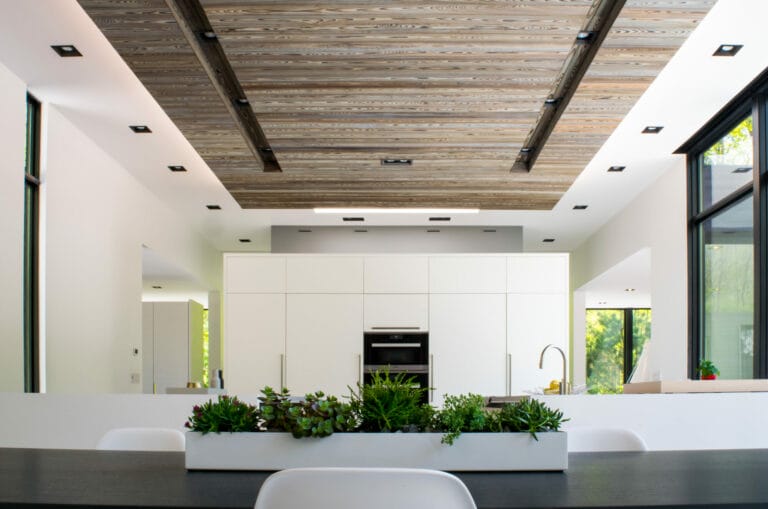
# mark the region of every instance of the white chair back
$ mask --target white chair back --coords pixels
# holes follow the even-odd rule
[[[568,452],[590,452],[613,451],[646,451],[648,448],[645,442],[638,434],[631,430],[622,428],[581,427],[567,428]]]
[[[153,451],[185,451],[185,438],[183,433],[177,429],[134,427],[132,428],[117,428],[109,430],[98,442],[97,448],[103,450]]]
[[[293,509],[307,507],[318,509],[412,509],[422,508],[459,509],[477,509],[473,499],[465,485],[455,476],[436,470],[389,468],[299,468],[280,471],[267,478],[260,489],[254,509]]]

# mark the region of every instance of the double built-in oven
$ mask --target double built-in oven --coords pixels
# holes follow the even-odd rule
[[[405,373],[418,387],[429,388],[430,384],[430,375],[428,333],[423,331],[394,330],[376,330],[364,333],[364,370],[363,379],[365,383],[370,382],[372,374],[378,370],[388,370],[389,374]],[[428,391],[425,391],[423,397],[424,402],[429,401]]]

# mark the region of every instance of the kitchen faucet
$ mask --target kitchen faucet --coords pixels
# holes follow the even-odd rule
[[[539,369],[543,369],[543,365],[544,355],[547,350],[551,347],[559,351],[562,357],[563,367],[562,376],[562,380],[560,381],[559,394],[563,395],[568,393],[567,388],[567,379],[566,366],[567,364],[566,357],[562,349],[552,344],[548,344],[542,351],[540,355],[539,365]]]

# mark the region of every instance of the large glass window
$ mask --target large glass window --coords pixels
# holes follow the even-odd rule
[[[729,379],[768,378],[768,181],[766,170],[768,151],[768,69],[717,114],[677,151],[688,155],[689,339],[689,360],[688,373],[691,378],[698,378],[697,367],[702,360],[711,360],[720,371],[720,377]]]
[[[602,394],[623,393],[623,387],[633,372],[644,346],[650,335],[651,309],[628,309],[587,309],[586,314],[587,385],[591,394]]]

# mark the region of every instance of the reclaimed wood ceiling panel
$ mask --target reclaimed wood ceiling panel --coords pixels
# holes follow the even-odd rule
[[[265,174],[246,146],[163,0],[78,0],[91,17],[243,208],[308,208],[320,206],[445,207],[476,207],[484,209],[551,209],[715,0],[629,0],[531,172],[510,174],[510,168],[537,116],[589,11],[592,0],[405,1],[339,0],[324,3],[302,0],[202,0],[202,5],[284,172]],[[411,167],[382,167],[382,158],[413,159]]]

